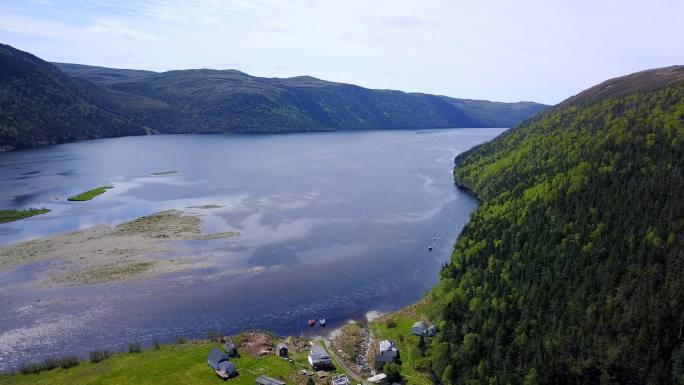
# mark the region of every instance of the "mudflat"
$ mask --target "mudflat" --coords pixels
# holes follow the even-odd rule
[[[40,286],[68,284],[107,282],[142,278],[200,268],[210,267],[210,261],[189,256],[172,259],[160,257],[170,250],[171,243],[175,241],[194,240],[206,240],[224,238],[240,235],[235,232],[226,232],[202,234],[200,226],[202,221],[198,216],[175,210],[169,210],[146,216],[113,227],[102,225],[64,234],[24,242],[0,248],[0,273],[25,264],[42,261],[56,260],[60,263],[49,264],[37,274],[34,284]]]

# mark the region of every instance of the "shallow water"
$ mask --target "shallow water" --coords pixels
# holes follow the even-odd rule
[[[455,187],[451,176],[454,155],[501,133],[504,129],[457,129],[418,131],[378,131],[255,136],[201,135],[138,137],[98,140],[0,154],[0,208],[47,207],[50,213],[20,221],[0,225],[0,245],[102,224],[115,224],[159,211],[173,209],[202,214],[204,232],[239,231],[242,236],[223,239],[181,242],[179,250],[189,249],[200,259],[212,261],[212,267],[142,281],[53,288],[33,288],[24,283],[26,273],[60,261],[52,260],[26,265],[0,275],[0,370],[9,370],[21,362],[73,353],[85,356],[91,350],[105,348],[117,350],[132,342],[171,341],[178,337],[204,337],[209,329],[232,333],[251,328],[265,328],[282,334],[321,333],[306,326],[307,319],[325,317],[331,328],[351,318],[361,318],[369,310],[390,311],[418,300],[436,281],[440,265],[448,259],[454,239],[476,205],[475,199]],[[111,185],[115,188],[89,202],[67,202],[64,198],[101,185]],[[176,174],[151,177],[151,173],[178,169]],[[187,208],[208,204],[223,205],[216,209]]]

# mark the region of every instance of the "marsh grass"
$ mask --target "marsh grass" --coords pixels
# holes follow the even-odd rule
[[[108,190],[113,188],[113,186],[102,186],[82,193],[71,197],[67,198],[68,201],[87,201],[91,200],[97,196],[103,194]]]

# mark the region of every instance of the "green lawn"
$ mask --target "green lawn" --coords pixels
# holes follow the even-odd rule
[[[108,190],[113,188],[113,186],[102,186],[82,193],[68,198],[68,201],[86,201],[91,200],[97,196],[102,194]]]
[[[67,385],[84,384],[220,384],[224,383],[206,363],[207,356],[212,347],[219,344],[204,343],[204,344],[165,345],[159,350],[149,349],[138,354],[134,353],[118,354],[97,364],[83,362],[69,369],[56,369],[35,374],[0,376],[0,383],[4,385],[35,384]],[[232,385],[254,385],[256,378],[263,374],[283,380],[292,385],[300,368],[310,369],[306,360],[307,352],[292,354],[295,364],[273,355],[257,358],[244,355],[239,358],[231,358],[241,374],[225,383]],[[300,375],[297,382],[306,383],[305,378]]]
[[[49,212],[51,210],[42,208],[42,209],[13,210],[0,210],[0,223],[2,223],[14,221]]]

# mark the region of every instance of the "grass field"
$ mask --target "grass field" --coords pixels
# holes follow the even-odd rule
[[[311,370],[306,361],[307,353],[303,352],[293,354],[294,363],[282,359],[274,355],[256,358],[245,355],[238,358],[231,358],[239,371],[239,375],[225,382],[219,378],[207,364],[207,356],[211,348],[219,345],[211,343],[198,344],[166,345],[157,350],[151,348],[140,353],[117,354],[99,363],[83,362],[74,367],[67,369],[60,368],[35,374],[0,375],[0,384],[7,385],[34,384],[69,385],[104,384],[211,384],[254,385],[256,378],[262,374],[281,379],[290,384],[306,384],[306,377],[298,374],[300,369]],[[318,379],[316,384],[323,384]]]
[[[102,194],[108,190],[113,188],[113,186],[102,186],[82,193],[68,198],[67,201],[87,201],[91,200],[97,196]]]
[[[42,209],[13,210],[0,210],[0,223],[2,223],[14,221],[49,212],[51,210],[42,208]]]

